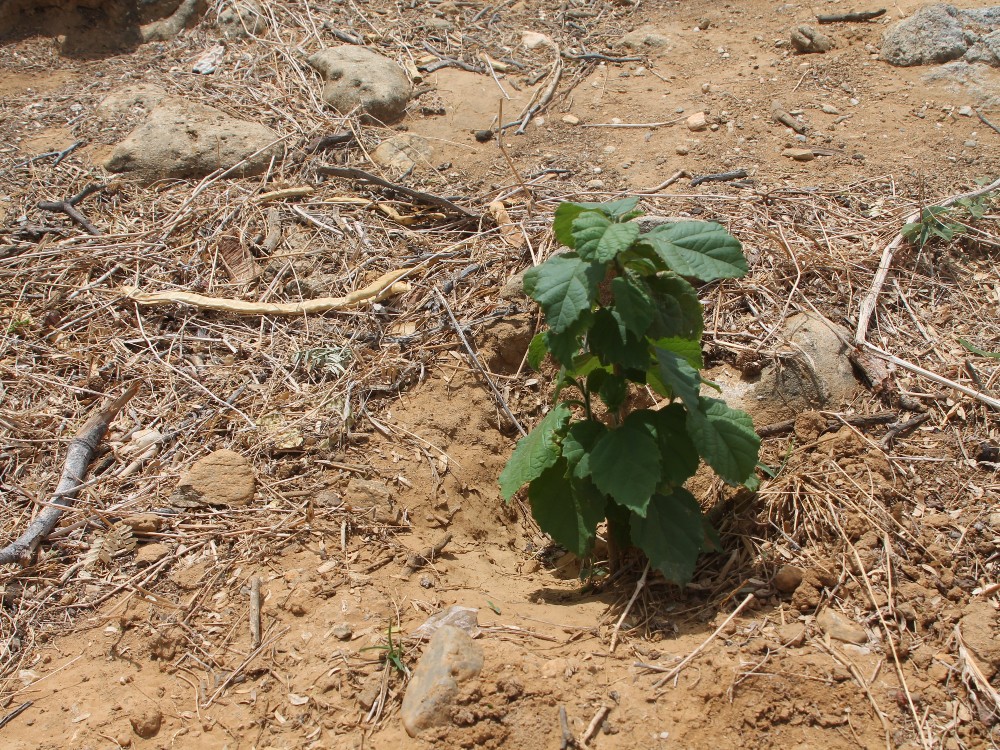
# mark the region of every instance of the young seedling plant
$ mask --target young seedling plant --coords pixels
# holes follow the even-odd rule
[[[702,393],[703,386],[716,387],[701,377],[703,316],[698,294],[688,279],[706,282],[745,275],[748,267],[739,242],[717,223],[690,221],[663,224],[644,234],[636,222],[637,197],[606,203],[564,203],[556,210],[553,227],[555,238],[570,250],[552,257],[524,274],[524,291],[542,307],[547,328],[532,339],[527,360],[536,371],[547,355],[559,366],[554,407],[516,447],[499,478],[501,493],[508,502],[524,484],[535,521],[558,543],[583,558],[592,551],[599,523],[606,520],[611,565],[617,565],[624,550],[633,545],[669,580],[681,585],[691,580],[699,554],[718,549],[718,539],[693,495],[683,487],[703,460],[726,482],[734,486],[754,481],[760,442],[748,415]],[[662,408],[629,408],[636,387],[648,387],[663,399]]]

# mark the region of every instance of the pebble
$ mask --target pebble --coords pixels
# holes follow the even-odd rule
[[[860,102],[860,100],[856,98],[850,98],[849,103],[853,106],[857,106]]]
[[[969,148],[975,148],[978,146],[978,142],[975,140],[968,140],[963,143],[964,147]]]
[[[840,111],[835,107],[829,104],[824,103],[821,107],[821,109],[824,113],[834,115],[839,115]]]
[[[595,190],[604,189],[605,185],[604,181],[600,179],[593,179],[586,182],[586,187],[590,189]]]
[[[567,114],[562,117],[562,122],[569,125],[579,125],[581,121],[580,118],[572,114]]]
[[[801,583],[803,579],[803,572],[799,567],[791,565],[783,565],[776,573],[773,580],[773,584],[777,590],[783,593],[791,593],[795,591]]]
[[[974,111],[972,107],[968,105],[962,105],[957,111],[959,115],[967,117],[973,117]]]
[[[353,635],[353,629],[348,623],[342,623],[333,627],[329,633],[341,641],[350,641]]]
[[[704,112],[698,112],[686,118],[686,125],[690,131],[700,131],[705,129],[708,125],[707,117]]]
[[[675,152],[679,155],[687,155],[690,151],[689,147],[682,144],[675,147]],[[996,515],[1000,516],[1000,514]]]
[[[141,709],[133,713],[129,718],[130,723],[134,732],[140,737],[144,739],[149,739],[155,736],[159,731],[161,727],[163,719],[163,714],[154,707]]]
[[[805,148],[787,148],[782,151],[782,155],[790,158],[794,160],[803,162],[812,160],[816,157],[814,153],[811,149]]]
[[[711,84],[709,83],[703,83],[701,86],[701,91],[704,93],[709,93],[711,89]]]
[[[821,612],[816,621],[820,629],[831,638],[845,643],[864,644],[869,640],[866,630],[845,616],[831,609],[827,608]]]

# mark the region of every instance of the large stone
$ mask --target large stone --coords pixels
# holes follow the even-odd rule
[[[326,82],[322,94],[323,100],[343,115],[357,112],[367,120],[388,124],[402,118],[412,92],[412,86],[406,74],[401,67],[391,60],[366,48],[352,45],[343,45],[314,53],[308,61],[320,74]]]
[[[205,505],[241,506],[251,502],[256,488],[255,478],[252,467],[247,459],[234,451],[223,449],[215,451],[199,460],[180,478],[176,491],[170,500],[178,505]]]
[[[94,114],[101,121],[108,124],[113,124],[118,121],[138,118],[145,119],[168,94],[163,88],[154,84],[138,83],[124,86],[113,90],[95,107]]]
[[[452,703],[459,691],[461,684],[477,677],[483,667],[484,659],[482,648],[461,629],[450,626],[441,626],[431,639],[427,649],[415,669],[402,702],[401,715],[404,728],[411,737],[416,737],[420,732],[430,728],[450,724],[455,707]]]
[[[885,32],[880,56],[891,64],[899,66],[925,65],[943,63],[963,58],[968,62],[981,62],[1000,67],[1000,6],[963,10],[947,4],[936,4],[923,7]]]
[[[231,169],[232,176],[244,176],[264,172],[272,158],[281,154],[280,135],[262,124],[237,119],[209,106],[172,96],[162,100],[153,110],[146,121],[135,128],[115,149],[105,165],[109,171],[132,173],[144,179],[181,178],[198,178],[220,169]]]
[[[226,38],[237,39],[260,34],[267,26],[267,21],[264,16],[262,6],[255,0],[236,0],[236,2],[229,2],[218,14],[218,27]]]

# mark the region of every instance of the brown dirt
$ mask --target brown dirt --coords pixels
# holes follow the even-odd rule
[[[0,184],[0,395],[0,476],[7,538],[16,535],[52,486],[65,443],[102,394],[137,376],[150,385],[108,439],[114,472],[134,459],[128,440],[139,427],[181,432],[133,475],[103,474],[37,567],[4,570],[0,622],[0,718],[29,701],[31,706],[0,729],[5,748],[561,748],[560,706],[576,739],[603,705],[611,709],[590,748],[995,747],[998,709],[981,686],[970,692],[955,629],[996,688],[998,483],[994,463],[977,462],[980,444],[997,440],[997,418],[983,406],[915,376],[897,374],[900,387],[923,402],[932,417],[912,434],[884,446],[885,426],[852,428],[830,420],[898,407],[861,388],[853,401],[799,418],[793,433],[765,440],[762,462],[780,469],[755,496],[731,493],[701,474],[693,482],[704,505],[716,509],[726,550],[703,560],[693,584],[681,591],[652,576],[609,646],[640,569],[611,580],[548,544],[519,503],[503,506],[495,481],[518,435],[434,303],[433,287],[457,278],[449,300],[519,421],[533,424],[550,398],[546,378],[521,365],[537,313],[503,288],[507,279],[553,249],[545,226],[559,198],[592,200],[651,188],[682,168],[695,175],[747,168],[752,187],[677,184],[643,202],[649,212],[721,220],[743,241],[754,270],[747,279],[706,289],[706,355],[717,369],[764,364],[780,344],[772,333],[788,313],[813,306],[852,329],[883,247],[915,204],[968,189],[975,178],[1000,176],[1000,135],[956,109],[972,101],[962,89],[924,81],[925,69],[893,69],[873,57],[882,24],[833,26],[834,52],[798,57],[774,42],[813,17],[810,8],[762,2],[562,3],[528,0],[500,5],[494,24],[472,26],[481,3],[273,3],[263,39],[232,42],[224,69],[209,78],[183,72],[215,41],[211,18],[171,42],[141,45],[126,53],[61,57],[56,39],[27,35],[0,46],[0,166],[15,177]],[[448,67],[423,78],[424,92],[401,127],[432,140],[434,169],[419,169],[412,185],[480,206],[502,195],[528,243],[524,248],[485,235],[415,280],[413,292],[372,312],[264,322],[182,309],[140,309],[112,296],[124,283],[241,295],[214,259],[223,228],[267,270],[247,297],[294,298],[311,278],[358,285],[351,268],[380,273],[464,238],[455,226],[397,226],[373,209],[335,202],[364,188],[324,182],[308,209],[347,232],[335,241],[289,215],[279,257],[261,255],[266,210],[249,201],[259,183],[232,179],[187,204],[197,182],[119,187],[80,206],[113,236],[108,242],[81,240],[78,229],[33,207],[105,177],[94,159],[128,130],[97,123],[88,113],[124,80],[151,82],[306,139],[341,126],[318,107],[292,67],[326,18],[337,28],[387,31],[382,52],[420,59],[428,21],[446,19],[477,38],[433,37],[452,56],[474,44],[527,65],[501,78],[507,120],[545,83],[525,81],[551,63],[551,52],[520,47],[521,29],[542,31],[570,48],[572,23],[585,28],[590,51],[648,23],[672,38],[672,48],[634,63],[566,63],[563,82],[546,113],[503,142],[521,177],[534,181],[538,206],[526,206],[497,143],[478,143],[472,131],[492,127],[501,94],[492,78]],[[971,386],[960,336],[992,351],[1000,347],[995,203],[981,241],[901,254],[873,325],[873,342]],[[455,725],[411,740],[397,717],[405,680],[374,650],[452,604],[477,608],[486,665],[479,680],[463,688]],[[185,509],[139,537],[139,551],[94,562],[104,528],[118,518],[167,506],[178,479],[197,457],[224,446],[249,456],[261,485],[254,505],[244,510]],[[803,164],[780,155],[796,139],[770,118],[774,99],[810,125],[810,144],[830,153]],[[847,645],[819,633],[814,615],[831,606],[868,630],[867,645]],[[584,124],[669,122],[701,110],[717,128],[586,128],[561,121],[570,112]],[[288,356],[344,343],[354,348],[344,371],[313,369]],[[700,646],[750,594],[750,603],[676,678],[659,689],[647,664],[667,670]],[[264,646],[253,649],[247,624],[251,577],[261,577]],[[278,167],[263,190],[316,182],[307,165]],[[349,484],[361,478],[387,487],[392,507],[370,507]],[[441,555],[407,577],[407,556],[453,535]],[[770,580],[783,564],[805,571],[796,592],[781,594]],[[63,235],[17,236],[21,216],[60,227]],[[994,388],[999,370],[989,358],[972,358],[980,380]],[[23,160],[87,141],[61,164]],[[412,668],[422,646],[407,638],[402,659]],[[367,151],[388,133],[372,127],[360,135]],[[893,19],[920,5],[906,0],[889,11]],[[257,427],[217,402],[229,398]],[[366,168],[360,148],[349,159]]]

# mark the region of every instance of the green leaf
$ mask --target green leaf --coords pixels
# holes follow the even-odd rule
[[[704,281],[744,276],[748,267],[739,242],[720,225],[712,222],[685,221],[661,225],[639,238],[649,244],[673,272],[682,276],[695,278]]]
[[[638,224],[612,224],[610,220],[601,213],[589,211],[580,214],[573,222],[573,234],[578,254],[585,260],[607,263],[613,260],[620,253],[628,249],[639,234]]]
[[[562,455],[567,461],[573,476],[581,479],[590,476],[590,469],[589,458],[595,444],[600,437],[608,431],[603,424],[591,419],[575,422],[571,425],[562,444]]]
[[[567,473],[568,466],[565,459],[561,458],[529,485],[528,495],[534,517],[542,530],[548,534],[558,543],[579,556],[584,556],[589,552],[594,540],[597,525],[605,516],[606,498],[587,480],[571,479]]]
[[[549,352],[556,361],[563,366],[572,366],[572,362],[581,349],[580,339],[583,332],[589,327],[592,315],[587,310],[581,317],[566,329],[558,333],[548,330],[544,332],[545,340]]]
[[[649,347],[644,337],[640,338],[629,332],[621,316],[614,311],[604,308],[595,312],[588,337],[588,344],[591,350],[598,355],[605,365],[617,365],[627,369],[645,370],[649,364]]]
[[[610,496],[619,504],[641,515],[645,514],[647,505],[660,480],[660,453],[657,441],[641,418],[635,418],[631,414],[621,426],[602,435],[595,444],[590,459],[591,476],[598,489]]]
[[[689,582],[694,573],[698,557],[705,547],[705,533],[700,506],[695,498],[683,488],[675,488],[669,495],[656,494],[650,501],[644,517],[633,513],[631,520],[631,535],[633,543],[646,554],[652,566],[658,570],[670,581],[682,586]]]
[[[587,379],[588,390],[592,393],[597,393],[605,404],[609,411],[615,411],[623,404],[628,394],[628,382],[626,378],[615,374],[606,369],[601,369],[590,374]]]
[[[547,323],[556,334],[562,332],[579,319],[585,311],[589,311],[596,297],[598,284],[603,277],[604,269],[583,261],[580,258],[567,254],[552,257],[540,265],[529,269],[524,276],[524,291],[541,305],[545,313]]]
[[[573,235],[572,226],[574,221],[578,215],[587,209],[583,205],[572,203],[562,203],[557,208],[554,215],[553,226],[553,231],[558,242],[561,244],[570,248],[575,248],[575,240]]]
[[[570,407],[560,403],[526,436],[520,439],[514,451],[500,475],[499,480],[502,496],[508,502],[521,486],[536,479],[559,458],[558,434],[563,430],[570,418],[571,412]]]
[[[534,336],[529,344],[527,361],[529,366],[534,370],[539,370],[541,363],[550,350],[547,337],[545,332],[540,332]]]
[[[699,393],[700,377],[698,371],[690,365],[684,357],[668,349],[654,347],[655,354],[658,366],[656,372],[661,383],[666,386],[669,392],[663,395],[680,398],[688,410],[697,410],[699,402]]]
[[[754,431],[751,416],[728,406],[721,400],[702,398],[696,408],[688,407],[687,430],[702,457],[723,480],[733,485],[742,484],[752,475],[757,464],[761,438]]]
[[[653,319],[655,311],[655,305],[650,287],[638,273],[626,271],[626,275],[613,278],[611,282],[611,288],[615,302],[615,308],[628,330],[640,337],[644,335]]]
[[[685,410],[681,404],[675,403],[659,410],[650,413],[662,459],[661,482],[675,486],[679,486],[696,473],[700,463],[699,454],[687,431]]]
[[[658,349],[674,353],[686,361],[692,368],[699,369],[703,368],[702,352],[699,340],[692,340],[685,338],[663,338],[655,341],[654,346]]]
[[[972,353],[981,356],[996,359],[1000,359],[1000,353],[987,351],[979,348],[964,339],[959,338],[958,341],[962,346]]]
[[[602,203],[592,202],[586,202],[575,204],[585,210],[599,211],[611,218],[618,220],[622,219],[627,215],[633,212],[638,204],[639,198],[634,196],[632,197]]]
[[[687,281],[671,273],[649,280],[654,306],[654,316],[648,334],[653,338],[667,338],[676,337],[696,340],[700,340],[703,330],[703,309],[696,290]]]

